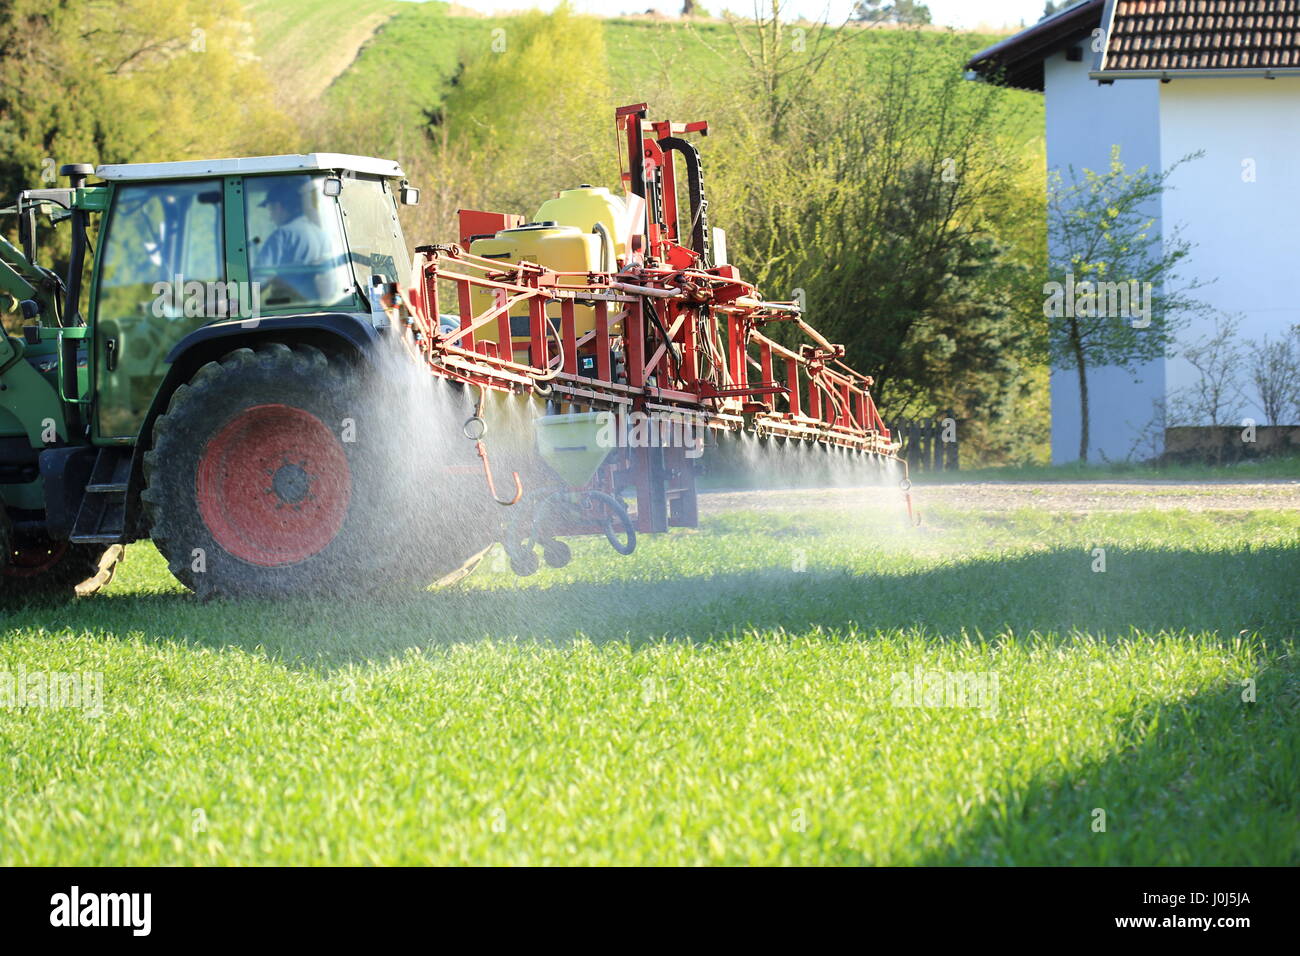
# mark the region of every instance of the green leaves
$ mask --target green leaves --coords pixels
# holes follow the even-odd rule
[[[296,131],[275,106],[268,82],[252,52],[250,27],[237,0],[126,0],[110,3],[76,0],[55,4],[34,0],[20,0],[0,7],[0,129],[6,132],[0,164],[0,205],[22,189],[56,185],[57,169],[64,164],[166,161],[290,151]],[[58,233],[43,231],[42,263],[48,266],[68,248],[67,228]]]

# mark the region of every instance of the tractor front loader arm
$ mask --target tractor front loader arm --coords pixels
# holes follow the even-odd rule
[[[48,324],[57,324],[60,282],[57,276],[45,269],[29,261],[22,251],[0,235],[0,291],[12,297],[14,305],[23,301],[34,301],[38,307],[38,314],[45,318]],[[32,315],[24,318],[36,318]]]
[[[54,387],[30,365],[20,360],[25,350],[24,343],[7,335],[0,326],[0,401],[0,406],[21,423],[32,447],[43,447],[49,439],[48,426],[52,422],[59,440],[67,440],[68,434],[64,408]],[[57,315],[59,281],[53,274],[29,261],[22,252],[0,235],[0,290],[16,302],[36,302],[37,313],[24,315],[25,319],[35,319],[37,314],[55,319]]]
[[[35,298],[36,290],[24,275],[29,273],[30,265],[22,253],[2,236],[0,236],[0,290],[12,297],[15,302]]]

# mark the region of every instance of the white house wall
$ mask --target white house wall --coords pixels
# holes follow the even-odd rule
[[[1257,340],[1267,334],[1276,339],[1300,320],[1297,290],[1300,262],[1300,77],[1287,76],[1272,80],[1251,77],[1177,79],[1160,86],[1160,129],[1166,163],[1203,149],[1205,156],[1178,169],[1163,197],[1163,222],[1186,224],[1185,237],[1195,244],[1187,274],[1217,281],[1196,294],[1217,310],[1242,316],[1241,338]],[[1173,358],[1167,364],[1166,385],[1171,395],[1181,388],[1196,388],[1198,376],[1185,359]],[[1249,385],[1242,414],[1263,423],[1263,414]],[[1212,321],[1206,318],[1179,335],[1188,342],[1212,330]]]
[[[1094,57],[1086,48],[1081,62],[1070,62],[1063,51],[1044,60],[1047,155],[1048,172],[1059,169],[1068,180],[1068,168],[1103,170],[1109,167],[1112,143],[1122,146],[1121,158],[1131,170],[1145,164],[1154,170],[1161,168],[1160,85],[1157,80],[1126,80],[1102,86],[1087,76]],[[1165,393],[1164,362],[1144,364],[1134,373],[1113,367],[1089,369],[1090,429],[1091,460],[1121,460],[1129,455],[1140,432],[1151,419],[1155,404]],[[1077,461],[1080,430],[1080,399],[1076,370],[1054,370],[1051,379],[1051,438],[1053,463]]]

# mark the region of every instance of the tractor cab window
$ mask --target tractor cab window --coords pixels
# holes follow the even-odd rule
[[[403,237],[391,188],[385,180],[379,178],[358,177],[344,179],[339,199],[342,210],[354,277],[361,289],[368,293],[371,275],[382,275],[389,281],[405,283],[410,271],[411,259]]]
[[[99,313],[106,317],[148,317],[173,313],[177,296],[164,294],[172,290],[155,289],[158,283],[196,282],[211,283],[224,279],[224,264],[220,182],[212,181],[126,185],[119,188],[102,258],[99,292]]]
[[[244,189],[249,249],[250,280],[257,285],[262,310],[281,310],[287,308],[352,306],[353,284],[335,200],[324,193],[325,173],[246,178]]]
[[[105,437],[134,437],[166,372],[166,357],[172,346],[188,333],[213,320],[214,295],[226,284],[221,181],[215,180],[126,183],[117,188],[102,243],[95,306],[94,343],[99,434]]]

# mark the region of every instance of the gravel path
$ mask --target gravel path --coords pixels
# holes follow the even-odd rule
[[[939,506],[962,510],[999,512],[1031,508],[1063,513],[1110,512],[1144,510],[1236,511],[1265,509],[1300,510],[1300,480],[1288,479],[1272,481],[1234,482],[1121,481],[1097,482],[975,482],[913,487],[913,499],[918,507]],[[726,491],[703,493],[700,497],[701,514],[715,514],[736,510],[755,509],[784,511],[814,508],[860,507],[865,498],[878,497],[883,505],[896,506],[899,495],[896,489],[887,487],[875,489],[823,489],[768,491]]]

